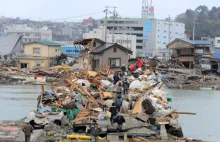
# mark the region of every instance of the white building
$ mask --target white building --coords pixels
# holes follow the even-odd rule
[[[113,35],[111,34],[109,34],[109,30],[107,30],[106,42],[111,43],[113,42],[117,43],[123,46],[128,48],[133,51],[133,53],[130,58],[136,58],[136,37],[135,35],[127,34],[114,34],[114,41],[113,40]],[[105,26],[101,26],[100,28],[94,29],[94,30],[87,33],[83,33],[83,39],[90,38],[95,38],[99,39],[103,41],[105,41]]]
[[[108,22],[107,27],[110,31],[108,32],[112,33],[113,31],[113,25],[114,27],[114,33],[119,34],[128,34],[135,35],[136,37],[136,50],[137,56],[153,56],[159,54],[160,50],[162,50],[163,54],[163,55],[168,56],[168,51],[167,49],[167,54],[165,54],[166,46],[167,44],[177,38],[184,38],[185,34],[185,24],[177,22],[165,20],[152,19],[144,18],[118,18],[112,19],[114,18],[108,18]],[[102,19],[100,22],[101,26],[105,24],[105,19]],[[115,21],[114,23],[112,22]]]
[[[25,24],[23,25],[10,25],[6,27],[5,26],[4,33],[4,34],[11,35],[23,35],[23,42],[25,43],[35,41],[41,40],[46,41],[44,40],[51,41],[52,41],[52,30],[51,30],[46,27],[42,28],[36,28],[30,27]]]
[[[220,48],[220,37],[215,37],[215,42],[214,43],[216,48]]]

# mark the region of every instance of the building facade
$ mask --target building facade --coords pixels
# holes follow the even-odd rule
[[[83,39],[91,38],[95,38],[99,39],[103,41],[105,41],[105,30],[107,33],[106,36],[106,42],[109,43],[118,43],[118,44],[127,48],[131,50],[132,50],[133,54],[129,57],[132,58],[136,58],[136,35],[126,34],[114,34],[114,42],[113,39],[113,34],[110,34],[108,29],[107,32],[105,29],[105,26],[101,26],[100,28],[94,29],[94,30],[87,33],[83,33]]]
[[[201,67],[200,72],[200,73],[197,71],[193,73],[198,74],[199,74],[202,72],[217,72],[218,67],[218,63],[219,61],[211,56],[212,41],[201,40],[197,40],[179,39],[177,38],[169,44],[168,45],[168,49],[172,50],[172,59],[182,63],[186,68],[189,72],[189,69],[197,69],[197,67]]]
[[[220,48],[220,37],[215,37],[215,43],[214,41],[215,48]]]
[[[43,28],[38,28],[30,27],[25,24],[21,25],[10,25],[4,28],[4,34],[11,35],[22,35],[23,37],[23,43],[26,43],[36,41],[40,41],[38,40],[45,41],[52,41],[52,30],[49,29],[45,27]]]
[[[110,31],[110,34],[114,32],[116,34],[127,34],[136,35],[136,55],[139,56],[145,55],[146,56],[153,56],[157,53],[162,49],[162,50],[166,49],[166,45],[172,41],[177,38],[184,38],[185,26],[185,24],[177,22],[166,20],[151,19],[143,18],[110,18],[107,23],[107,27]],[[101,26],[105,24],[105,19],[102,19],[100,22]],[[114,30],[113,32],[113,28],[114,26]],[[112,22],[115,21],[114,23]]]
[[[24,55],[16,57],[19,61],[19,67],[22,68],[29,68],[42,67],[46,68],[52,66],[55,59],[61,52],[61,46],[60,44],[48,41],[39,41],[35,42],[31,42],[24,45]]]

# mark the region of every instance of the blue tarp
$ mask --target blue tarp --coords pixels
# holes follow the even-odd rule
[[[214,48],[214,51],[213,56],[218,59],[220,59],[220,48]]]

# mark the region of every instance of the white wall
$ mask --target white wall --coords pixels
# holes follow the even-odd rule
[[[184,38],[185,36],[185,24],[177,22],[175,22],[171,21],[171,22],[163,20],[157,20],[156,25],[157,29],[156,27],[156,49],[165,49],[167,44],[169,44],[169,41],[171,42],[177,38]],[[171,32],[170,34],[170,41],[169,39],[169,31]]]
[[[215,47],[216,47],[220,48],[220,37],[215,37]]]

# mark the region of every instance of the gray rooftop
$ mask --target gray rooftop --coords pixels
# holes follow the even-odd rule
[[[10,54],[13,48],[15,47],[21,36],[1,36],[0,39],[0,55],[5,55]]]
[[[114,44],[115,45],[122,49],[122,50],[126,50],[127,51],[131,54],[133,52],[129,49],[127,49],[127,48],[120,45],[116,43],[105,43],[101,45],[102,46],[97,47],[89,53],[99,53],[104,52],[102,51],[109,49],[107,48],[111,48]]]

